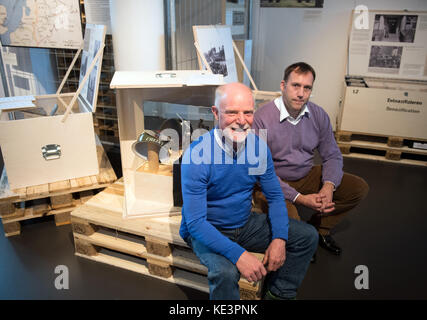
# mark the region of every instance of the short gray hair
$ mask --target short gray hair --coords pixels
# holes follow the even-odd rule
[[[225,88],[226,85],[222,85],[218,87],[217,87],[215,91],[215,97],[214,106],[216,106],[219,110],[221,101],[226,95],[227,94]],[[255,98],[253,94],[252,95],[252,99],[254,103],[254,108],[255,106]],[[249,87],[248,89],[250,90]]]

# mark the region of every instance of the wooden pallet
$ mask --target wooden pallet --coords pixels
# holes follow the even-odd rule
[[[410,140],[403,137],[389,137],[344,131],[338,131],[336,134],[337,143],[344,157],[368,159],[394,163],[422,166],[427,166],[427,150],[412,148],[407,146],[406,144],[414,142],[414,140]]]
[[[199,260],[179,235],[179,229],[181,221],[181,216],[176,216],[152,218],[145,218],[123,219],[124,189],[124,183],[120,180],[95,196],[71,213],[71,219],[75,243],[76,255],[95,261],[108,264],[174,283],[206,292],[209,292],[206,267],[200,264]],[[242,278],[239,283],[241,299],[260,299],[262,286],[261,282],[253,284]],[[258,258],[262,260],[263,254],[257,254]]]
[[[100,170],[98,175],[72,179],[46,184],[11,190],[8,183],[6,170],[4,167],[0,181],[0,213],[6,237],[20,234],[21,230],[20,221],[51,215],[55,215],[55,223],[58,226],[70,223],[70,212],[93,196],[94,191],[107,187],[117,179],[116,175],[102,146],[98,140],[97,148],[98,160]]]
[[[94,121],[94,125],[95,133],[99,136],[110,136],[119,137],[118,128],[117,117],[111,116],[113,115],[103,114],[95,114]]]

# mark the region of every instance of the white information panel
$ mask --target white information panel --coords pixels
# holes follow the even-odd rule
[[[427,12],[380,11],[371,11],[363,13],[369,16],[365,23],[360,23],[361,13],[353,13],[352,25],[350,35],[349,47],[348,74],[354,76],[360,76],[417,80],[427,80]]]

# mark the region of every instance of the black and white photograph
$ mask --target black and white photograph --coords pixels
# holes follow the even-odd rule
[[[79,83],[82,82],[92,63],[95,57],[102,45],[105,31],[105,27],[91,24],[87,24],[85,31],[85,38],[84,45],[82,53],[79,79]],[[81,94],[82,97],[86,98],[88,104],[93,107],[96,104],[98,83],[99,81],[100,67],[100,61],[97,61],[82,89]]]
[[[226,83],[238,81],[235,57],[234,53],[232,36],[230,26],[223,26],[215,25],[213,26],[193,26],[194,39],[200,49],[199,54],[204,56],[211,69],[214,74],[222,74]],[[202,68],[206,68],[206,67],[200,58],[199,64],[200,62]]]
[[[369,68],[387,68],[396,69],[396,73],[400,67],[402,54],[403,50],[403,47],[397,46],[372,46],[370,55],[369,64]]]
[[[260,5],[262,7],[279,7],[298,8],[323,8],[323,6],[324,0],[261,0]]]
[[[415,34],[417,25],[418,15],[383,15],[377,14],[375,16],[373,32],[372,37],[372,41],[393,42],[398,42],[413,43],[415,38]]]
[[[208,51],[204,53],[206,59],[214,74],[221,74],[225,77],[228,75],[224,46],[220,46],[222,47],[213,47]]]
[[[87,101],[93,105],[95,101],[94,102],[94,97],[96,88],[97,72],[98,74],[97,67],[98,66],[95,66],[90,75],[88,80],[87,95]]]

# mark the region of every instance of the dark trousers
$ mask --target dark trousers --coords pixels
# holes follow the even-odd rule
[[[366,196],[369,190],[369,187],[365,180],[355,175],[344,173],[341,183],[335,191],[333,197],[333,202],[335,202],[335,210],[329,213],[325,214],[317,212],[310,219],[309,223],[313,225],[318,229],[320,234],[328,234],[332,228],[338,224],[348,212],[360,203]],[[300,193],[304,195],[309,194],[318,193],[322,187],[322,166],[313,166],[310,172],[304,177],[295,181],[289,181],[281,179],[295,189]],[[266,200],[260,189],[256,188],[254,191],[254,199],[255,207],[260,209],[263,212],[268,212],[268,205]],[[297,208],[291,200],[286,200],[286,203],[289,217],[300,221],[300,218]]]

